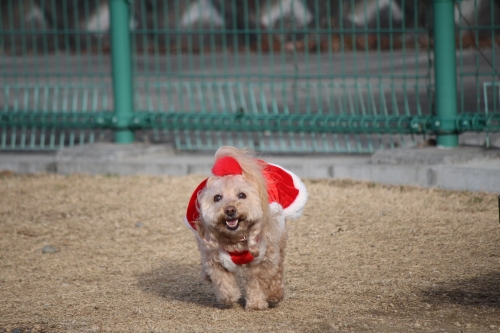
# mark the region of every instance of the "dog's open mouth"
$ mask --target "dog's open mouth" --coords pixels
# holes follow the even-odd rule
[[[239,219],[234,219],[232,220],[226,220],[226,226],[229,230],[233,231],[237,229],[238,229],[239,225]]]

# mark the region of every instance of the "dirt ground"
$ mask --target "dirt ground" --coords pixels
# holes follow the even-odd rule
[[[53,175],[13,175],[4,172],[0,178],[0,332],[295,332],[500,332],[500,228],[496,194],[460,192],[392,186],[348,181],[306,180],[310,198],[302,218],[289,224],[290,233],[286,263],[286,299],[276,307],[263,312],[245,312],[243,299],[235,308],[225,309],[218,306],[210,286],[200,278],[200,261],[193,234],[184,225],[182,220],[189,197],[196,186],[203,178],[199,176],[184,177]]]

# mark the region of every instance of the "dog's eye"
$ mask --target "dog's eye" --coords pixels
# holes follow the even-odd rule
[[[247,196],[243,193],[239,193],[238,196],[239,199],[245,199],[246,197]]]
[[[215,195],[214,198],[214,202],[220,202],[218,201],[222,200],[222,196],[220,195]]]

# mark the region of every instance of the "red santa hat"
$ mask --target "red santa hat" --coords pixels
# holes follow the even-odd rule
[[[263,175],[266,180],[267,184],[269,203],[272,209],[275,213],[280,212],[283,218],[280,220],[289,219],[296,219],[302,215],[303,209],[307,201],[308,194],[304,184],[296,174],[277,165],[260,160],[263,164]],[[236,159],[230,156],[223,156],[216,161],[212,169],[212,173],[216,176],[241,175],[243,170]],[[189,201],[184,221],[189,228],[194,231],[196,230],[196,222],[199,218],[198,203],[198,195],[206,186],[208,178],[200,183],[193,193]],[[248,253],[244,252],[242,253],[229,253],[233,262],[239,265],[251,262],[254,258]]]

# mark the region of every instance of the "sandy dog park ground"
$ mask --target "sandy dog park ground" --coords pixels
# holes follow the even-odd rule
[[[203,176],[169,177],[138,176],[34,175],[18,175],[3,172],[0,181],[0,332],[204,332],[500,332],[500,228],[497,203],[498,194],[447,191],[347,181],[304,180],[311,196],[302,219],[289,223],[290,234],[286,262],[286,298],[279,306],[263,312],[244,312],[243,301],[231,310],[218,307],[210,286],[200,279],[200,261],[193,234],[183,225],[182,220],[189,197]]]

